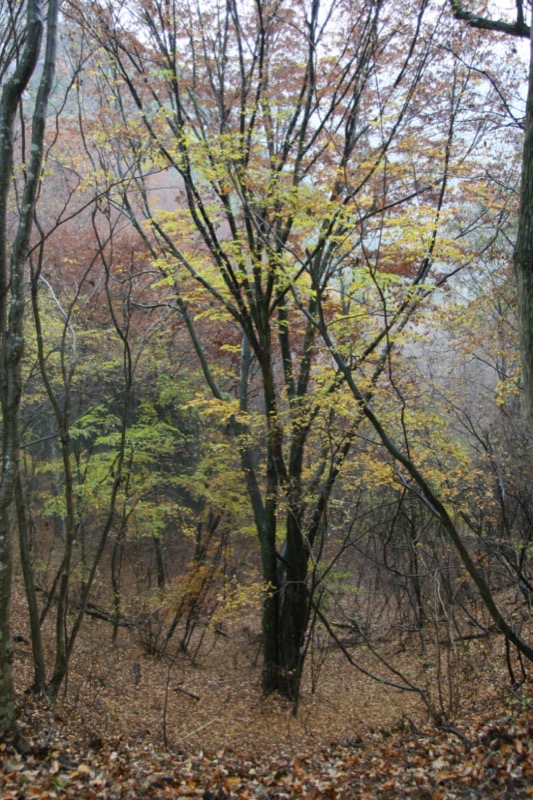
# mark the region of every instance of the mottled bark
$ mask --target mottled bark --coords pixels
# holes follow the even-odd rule
[[[15,122],[24,92],[38,64],[43,30],[41,6],[38,0],[27,0],[27,28],[24,48],[12,75],[4,85],[0,102],[0,332],[1,338],[0,361],[0,399],[3,421],[2,466],[0,483],[0,737],[14,739],[19,746],[24,746],[17,729],[11,668],[12,662],[12,648],[9,625],[9,604],[11,591],[12,549],[10,538],[10,508],[14,495],[18,472],[20,437],[20,408],[22,393],[21,365],[24,347],[24,271],[29,248],[40,179],[48,99],[50,95],[54,73],[58,2],[53,0],[48,5],[46,52],[31,125],[31,148],[26,162],[25,179],[19,210],[15,237],[12,243],[8,240],[7,225],[8,204],[13,172]]]
[[[11,551],[11,540],[8,528],[7,515],[1,513],[0,518],[0,738],[17,738],[16,714],[12,675],[13,644],[10,637],[9,618],[9,612],[11,589],[12,558]]]
[[[24,303],[22,273],[29,236],[30,216],[22,214],[16,244],[10,248],[7,230],[8,202],[13,172],[13,155],[16,117],[23,93],[37,65],[43,29],[40,4],[37,0],[29,0],[27,8],[27,30],[24,50],[12,76],[4,85],[0,102],[0,332],[1,338],[0,361],[0,399],[3,420],[2,463],[0,478],[0,738],[19,740],[16,718],[12,671],[13,648],[10,636],[9,614],[11,591],[12,561],[12,548],[9,510],[13,498],[18,465],[20,388],[20,366],[23,348],[22,327]]]

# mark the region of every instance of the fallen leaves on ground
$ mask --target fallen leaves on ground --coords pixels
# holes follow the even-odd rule
[[[533,798],[533,712],[529,709],[510,716],[486,720],[474,718],[455,728],[429,729],[398,733],[387,738],[377,734],[320,748],[316,752],[304,751],[297,755],[281,752],[275,755],[249,754],[226,749],[211,753],[163,753],[150,743],[117,738],[102,739],[88,734],[77,738],[72,730],[55,720],[45,741],[34,741],[32,754],[21,756],[5,745],[0,745],[0,796],[5,800],[68,798],[115,800],[142,798],[202,798],[206,800],[289,800],[293,798],[336,800],[355,798],[426,798],[430,800],[452,800],[456,798]],[[51,713],[35,702],[27,711],[26,730],[43,730]]]

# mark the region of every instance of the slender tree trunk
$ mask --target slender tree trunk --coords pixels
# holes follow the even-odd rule
[[[514,264],[517,284],[518,314],[520,341],[527,406],[530,417],[533,421],[533,39],[531,45],[528,94],[526,110],[525,135],[522,162],[520,205],[516,246],[514,254]]]
[[[20,556],[29,614],[34,670],[33,690],[40,693],[46,693],[46,675],[43,644],[42,640],[40,619],[29,541],[28,531],[27,512],[20,473],[18,474],[16,483],[15,494]]]
[[[0,649],[0,738],[17,738],[18,733],[16,721],[16,713],[14,691],[12,679],[12,669],[13,647],[10,635],[9,615],[11,592],[12,558],[7,509],[0,511]]]
[[[516,245],[514,253],[514,265],[517,284],[518,318],[525,393],[529,417],[533,421],[533,26],[526,23],[525,6],[522,0],[516,1],[516,18],[513,22],[481,16],[464,7],[460,0],[449,0],[455,18],[465,21],[470,26],[479,30],[496,31],[514,37],[530,39],[530,56],[528,94],[526,107],[525,132],[522,161],[520,204]]]
[[[111,579],[113,595],[113,619],[112,642],[116,645],[120,620],[121,610],[121,586],[120,579],[122,555],[123,543],[122,533],[121,532],[113,544],[111,559]]]
[[[61,521],[64,552],[61,564],[53,585],[53,597],[57,602],[55,634],[56,646],[55,661],[53,669],[53,690],[48,687],[49,696],[53,699],[59,685],[57,676],[66,674],[68,658],[67,654],[68,642],[67,615],[72,562],[76,529],[75,506],[75,478],[72,466],[71,441],[69,429],[70,410],[70,379],[64,382],[64,395],[61,404],[57,397],[48,373],[44,333],[39,308],[38,275],[32,275],[32,304],[39,366],[43,383],[52,408],[60,440],[60,450],[63,468],[63,493],[65,501],[65,513]]]
[[[157,584],[159,589],[163,589],[166,581],[165,562],[163,548],[160,535],[153,535],[153,540],[156,560]]]

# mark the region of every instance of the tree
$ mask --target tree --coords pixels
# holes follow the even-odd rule
[[[12,648],[9,629],[9,608],[12,566],[10,520],[10,510],[18,477],[20,437],[19,421],[21,397],[21,364],[24,346],[24,274],[40,180],[48,99],[52,90],[55,62],[58,4],[55,0],[48,3],[46,27],[46,50],[33,112],[30,152],[22,154],[26,161],[23,192],[17,213],[14,231],[10,230],[9,222],[11,207],[9,203],[16,143],[16,118],[22,103],[24,93],[37,68],[44,28],[41,3],[37,0],[28,0],[26,7],[26,20],[24,25],[19,4],[3,3],[0,9],[3,27],[2,55],[8,60],[1,66],[3,85],[0,103],[0,306],[1,364],[0,398],[3,420],[2,463],[0,483],[0,737],[13,737],[18,744],[22,744],[17,728],[11,672]]]
[[[320,555],[332,492],[389,365],[389,355],[416,313],[457,268],[458,241],[464,233],[446,229],[448,196],[468,169],[482,130],[472,109],[488,99],[476,90],[478,78],[468,65],[451,67],[424,2],[407,18],[399,6],[346,2],[323,9],[318,2],[307,4],[256,2],[253,7],[241,4],[137,3],[124,17],[117,5],[80,7],[84,25],[109,59],[102,69],[117,112],[107,123],[108,146],[121,141],[120,169],[130,177],[127,197],[115,196],[115,206],[125,210],[147,245],[187,326],[208,385],[216,401],[227,408],[227,422],[238,449],[258,535],[265,590],[263,609],[264,690],[277,690],[297,702],[305,652],[305,637],[312,607],[310,569]],[[198,332],[199,317],[238,331],[239,343],[225,343],[237,353],[238,369],[229,392]],[[162,209],[152,202],[148,172],[158,168],[176,176],[177,205]],[[258,449],[251,413],[263,414],[264,434]],[[350,377],[357,371],[363,386],[354,409]],[[254,364],[261,401],[250,401]],[[144,130],[150,143],[139,152],[140,130]],[[329,330],[340,331],[333,343]]]
[[[533,419],[533,194],[532,189],[533,181],[533,43],[530,49],[530,56],[527,99],[524,123],[524,136],[519,210],[514,255],[514,263],[518,296],[518,317],[526,402],[529,416]],[[476,14],[465,9],[459,0],[450,0],[452,9],[456,18],[465,22],[474,29],[497,32],[515,37],[531,39],[531,27],[526,20],[523,0],[516,1],[516,15],[513,22]]]

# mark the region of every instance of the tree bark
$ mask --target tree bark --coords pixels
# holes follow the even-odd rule
[[[0,331],[1,339],[0,362],[0,399],[3,421],[2,466],[0,478],[0,738],[13,740],[23,750],[24,743],[17,726],[12,671],[13,648],[10,635],[10,608],[12,564],[12,548],[10,524],[10,508],[14,494],[18,468],[20,436],[19,423],[21,396],[21,363],[23,351],[24,269],[28,249],[41,166],[43,137],[44,126],[35,128],[32,138],[32,150],[27,167],[26,180],[15,240],[10,247],[7,227],[8,203],[13,173],[15,122],[23,94],[37,66],[43,32],[41,7],[38,0],[28,0],[26,38],[24,49],[11,77],[4,85],[0,102]],[[39,92],[35,112],[36,117],[42,109],[42,93]],[[45,80],[44,70],[41,85]]]
[[[28,607],[34,668],[33,691],[44,694],[46,690],[46,674],[44,652],[41,630],[41,626],[33,568],[31,561],[31,552],[29,543],[27,511],[20,474],[17,474],[15,493],[20,556]]]
[[[520,202],[516,243],[514,253],[514,265],[517,287],[518,322],[526,404],[530,420],[533,420],[533,38],[533,26],[527,25],[524,18],[523,0],[516,0],[516,21],[512,23],[476,15],[463,8],[460,0],[450,0],[452,10],[455,17],[480,30],[489,30],[517,37],[530,39],[530,59],[525,124],[525,133],[522,160]]]
[[[514,255],[514,264],[517,286],[518,314],[520,343],[527,408],[530,417],[533,421],[533,41],[531,42],[530,51],[529,81],[525,123],[525,134],[522,161],[520,204],[516,245]]]

